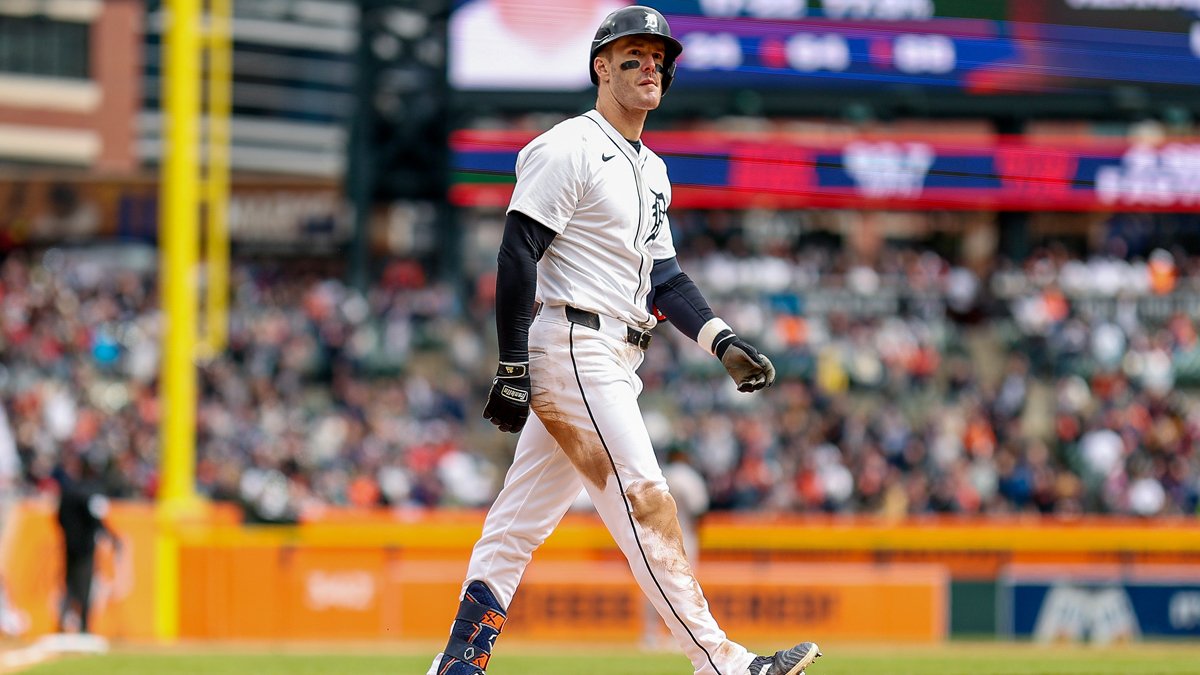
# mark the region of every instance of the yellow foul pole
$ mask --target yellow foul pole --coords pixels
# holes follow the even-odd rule
[[[165,144],[163,150],[159,211],[160,279],[164,318],[163,356],[160,381],[161,424],[160,429],[160,486],[158,500],[159,522],[156,552],[155,634],[160,640],[171,641],[179,635],[179,552],[177,526],[180,519],[196,502],[194,485],[195,463],[194,453],[197,388],[195,357],[197,342],[197,268],[199,241],[198,113],[200,102],[200,0],[167,0],[165,17],[162,92]]]
[[[232,62],[232,43],[231,26],[232,0],[211,0],[210,9],[208,103],[208,150],[205,189],[207,205],[207,249],[206,262],[207,278],[204,352],[209,356],[215,356],[225,349],[228,326],[229,264],[228,206],[229,202],[230,136]]]

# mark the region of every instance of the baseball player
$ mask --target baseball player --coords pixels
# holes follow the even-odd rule
[[[666,486],[637,403],[642,384],[637,374],[656,322],[655,310],[720,360],[743,393],[770,386],[776,376],[771,362],[718,318],[676,260],[667,215],[672,193],[663,161],[639,141],[646,117],[669,89],[682,48],[658,10],[634,5],[613,12],[602,22],[591,45],[589,67],[598,91],[595,109],[565,121],[530,142],[518,155],[515,187],[498,256],[496,305],[500,363],[483,415],[503,431],[521,433],[512,465],[473,550],[448,645],[434,660],[427,675],[483,675],[517,587],[533,552],[551,534],[583,486],[628,562],[638,583],[700,675],[798,675],[821,654],[810,641],[761,657],[728,638],[716,622],[685,554],[675,503]]]

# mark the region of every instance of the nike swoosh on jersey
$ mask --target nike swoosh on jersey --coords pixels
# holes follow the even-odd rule
[[[614,155],[603,155],[602,153],[602,162],[606,162],[614,158],[616,156]]]

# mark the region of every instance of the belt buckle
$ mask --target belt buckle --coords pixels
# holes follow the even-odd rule
[[[652,332],[635,329],[630,327],[627,334],[627,341],[644,351],[648,350],[652,337]]]

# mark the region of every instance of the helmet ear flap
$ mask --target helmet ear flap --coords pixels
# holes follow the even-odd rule
[[[665,66],[661,77],[662,83],[662,95],[665,95],[669,89],[674,78],[676,67],[676,60],[672,59],[669,64]]]

